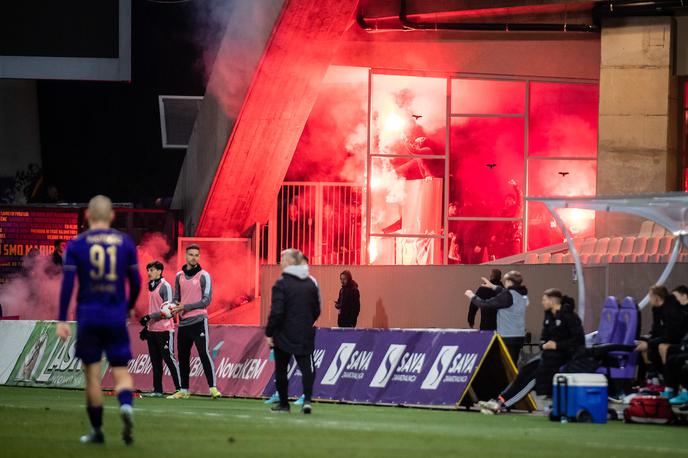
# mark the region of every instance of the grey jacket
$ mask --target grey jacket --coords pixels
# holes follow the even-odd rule
[[[497,309],[497,332],[503,337],[523,337],[525,334],[525,315],[529,300],[527,296],[527,290],[523,285],[518,287],[508,288],[496,287],[497,295],[488,299],[482,299],[477,296],[475,296],[470,303],[483,309]]]

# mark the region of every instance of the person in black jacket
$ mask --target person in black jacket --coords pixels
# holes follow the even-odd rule
[[[355,328],[357,323],[357,319],[360,312],[360,294],[358,285],[353,279],[350,271],[344,270],[340,275],[341,288],[339,292],[339,296],[335,303],[335,307],[339,310],[338,321],[338,326],[342,328]]]
[[[655,285],[649,289],[649,302],[652,307],[652,326],[649,334],[641,337],[636,349],[641,353],[645,362],[648,366],[648,380],[656,377],[663,372],[663,360],[659,348],[661,344],[675,345],[680,343],[685,334],[684,323],[684,315],[681,306],[676,297],[668,292],[667,288],[661,285]]]
[[[476,315],[479,309],[480,311],[480,330],[489,331],[493,331],[497,329],[497,309],[489,308],[485,308],[481,309],[471,301],[469,305],[469,308],[467,320],[470,328],[474,328]],[[487,300],[493,297],[497,294],[496,290],[492,288],[484,286],[480,286],[475,292],[475,294],[479,299]],[[497,269],[492,269],[489,279],[490,283],[502,288],[504,287],[501,280],[502,274],[501,270]]]
[[[552,396],[552,379],[562,366],[572,359],[574,354],[585,344],[585,336],[581,321],[575,311],[575,302],[571,297],[563,295],[561,291],[554,289],[548,289],[543,293],[542,304],[545,310],[545,315],[540,339],[542,352],[540,356],[532,360],[521,368],[517,376],[497,398],[486,402],[480,401],[481,412],[487,414],[497,414],[514,405],[524,398],[534,389],[539,396]]]
[[[289,412],[288,393],[288,366],[291,356],[293,355],[302,374],[304,402],[302,406],[302,413],[311,414],[311,400],[315,375],[313,357],[316,330],[314,326],[321,312],[319,289],[316,280],[309,275],[308,266],[300,250],[289,249],[282,252],[281,256],[282,276],[273,284],[271,310],[265,332],[268,344],[274,350],[275,364],[275,379],[280,401],[271,408],[275,412]]]

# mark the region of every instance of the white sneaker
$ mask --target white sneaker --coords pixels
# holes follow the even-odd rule
[[[493,399],[488,401],[479,401],[479,405],[481,409],[481,413],[491,415],[497,414],[501,412],[502,406],[500,402]]]

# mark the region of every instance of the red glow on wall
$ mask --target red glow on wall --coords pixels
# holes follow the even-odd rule
[[[450,202],[456,204],[456,213],[450,216],[471,217],[522,217],[522,211],[524,168],[524,122],[522,118],[495,118],[464,117],[453,119],[451,127],[450,178]]]
[[[530,87],[529,110],[529,137],[528,152],[529,156],[561,157],[577,157],[597,158],[597,149],[598,102],[599,90],[597,85],[549,83],[539,83],[533,82]]]
[[[367,74],[345,78],[323,85],[287,177],[307,181],[343,180],[362,182],[369,176],[368,215],[363,215],[363,240],[367,240],[368,262],[379,265],[442,263],[445,238],[449,263],[479,263],[562,242],[563,236],[547,209],[539,204],[526,204],[525,197],[595,196],[597,144],[597,104],[598,90],[596,85],[479,79],[435,78],[373,73],[368,95]],[[594,213],[577,210],[567,210],[560,213],[574,237],[594,236]],[[370,142],[368,146],[365,104],[370,96]],[[371,154],[371,170],[366,170],[368,147]]]

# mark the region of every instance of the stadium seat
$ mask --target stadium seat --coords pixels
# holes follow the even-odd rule
[[[583,263],[599,263],[600,256],[606,254],[609,246],[610,240],[608,237],[604,237],[597,239],[593,253],[580,256]]]
[[[617,254],[608,256],[608,262],[620,263],[624,262],[626,256],[631,255],[636,241],[636,237],[624,237],[622,244]]]
[[[605,242],[599,245],[600,251],[595,250],[595,253],[591,255],[588,260],[588,263],[593,264],[597,264],[602,263],[607,261],[607,255],[614,255],[618,253],[622,243],[623,239],[622,237],[614,237]]]
[[[632,262],[647,262],[650,256],[656,254],[658,249],[659,245],[660,238],[656,237],[651,237],[647,239],[647,243],[644,252],[640,253],[634,254],[632,258]]]
[[[578,253],[582,255],[585,254],[592,254],[595,250],[597,239],[595,238],[587,238],[582,242],[580,246],[576,246],[576,249],[580,252]]]
[[[546,264],[550,263],[551,259],[551,253],[543,253],[538,256],[538,262],[541,264]]]
[[[630,297],[626,297],[622,302],[617,318],[617,325],[611,341],[625,345],[634,346],[637,332],[638,318],[638,310],[634,300]],[[627,352],[619,351],[610,352],[608,356],[614,360],[614,364],[610,365],[610,374],[612,379],[625,379],[629,380],[635,378],[638,358],[638,353],[634,351]]]
[[[674,237],[670,236],[665,236],[660,239],[658,246],[657,252],[649,257],[648,262],[658,263],[659,262],[667,262],[672,248]]]
[[[635,257],[644,253],[645,253],[647,247],[648,241],[648,237],[636,237],[632,248],[632,252],[629,254],[623,255],[623,259],[619,262],[634,262]]]
[[[538,254],[536,253],[527,253],[525,259],[525,264],[537,264],[538,262]]]
[[[652,235],[655,224],[652,220],[646,220],[641,223],[640,229],[638,235],[640,237],[652,237]]]
[[[655,224],[652,234],[653,237],[662,237],[666,235],[667,235],[666,229],[662,226],[658,224]]]
[[[617,322],[617,316],[619,312],[619,305],[615,297],[609,295],[605,301],[601,313],[597,332],[593,344],[599,344],[614,343],[612,339],[616,330]]]
[[[561,253],[555,253],[551,255],[550,264],[562,264],[563,262],[564,255]]]

